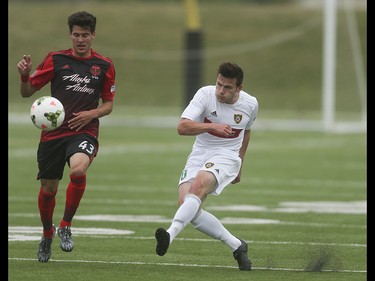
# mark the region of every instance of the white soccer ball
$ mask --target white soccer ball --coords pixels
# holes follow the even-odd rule
[[[49,96],[43,96],[34,101],[31,107],[30,114],[31,119],[34,125],[38,128],[44,131],[50,131],[54,130],[59,127],[63,123],[65,116],[65,111],[63,106],[61,102],[57,99],[53,97]]]

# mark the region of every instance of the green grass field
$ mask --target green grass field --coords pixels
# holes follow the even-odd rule
[[[167,254],[162,257],[156,256],[154,232],[159,226],[168,227],[177,206],[177,180],[194,138],[178,136],[173,121],[150,117],[150,121],[158,120],[158,126],[146,124],[145,119],[138,122],[130,116],[105,117],[101,132],[101,147],[97,158],[89,169],[86,192],[73,222],[73,234],[77,245],[71,253],[62,252],[59,247],[59,240],[55,238],[51,259],[47,264],[37,262],[36,252],[41,233],[37,204],[38,183],[35,179],[37,170],[35,156],[39,132],[29,121],[27,114],[23,113],[9,120],[9,198],[8,217],[9,221],[8,266],[9,280],[96,280],[204,280],[338,280],[343,281],[366,280],[367,271],[366,178],[366,134],[330,134],[307,132],[273,132],[261,130],[254,130],[244,168],[242,180],[239,184],[230,186],[218,197],[209,197],[204,206],[214,214],[236,235],[248,241],[253,267],[252,272],[243,272],[238,269],[230,251],[225,245],[213,240],[194,229],[189,225],[172,244]],[[63,211],[67,178],[66,173],[58,192],[54,219],[56,225],[60,221]]]

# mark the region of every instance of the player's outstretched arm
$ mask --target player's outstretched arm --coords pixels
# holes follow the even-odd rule
[[[196,135],[209,132],[214,132],[217,134],[223,135],[224,136],[228,136],[232,133],[232,129],[229,125],[225,124],[217,123],[206,123],[198,122],[185,118],[181,118],[178,125],[177,130],[180,136],[181,135]]]
[[[24,55],[17,65],[18,71],[20,75],[20,93],[22,97],[29,97],[33,95],[36,91],[37,90],[33,87],[32,87],[30,82],[29,81],[29,77],[32,67],[32,60],[30,55]]]

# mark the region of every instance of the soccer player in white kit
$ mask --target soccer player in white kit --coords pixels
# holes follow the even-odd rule
[[[219,67],[217,72],[216,85],[205,86],[199,89],[183,112],[177,128],[180,135],[196,136],[192,149],[180,177],[178,186],[179,206],[168,229],[158,228],[154,234],[157,242],[156,249],[157,255],[162,256],[166,253],[171,243],[189,222],[195,228],[213,238],[221,241],[227,245],[231,250],[240,270],[251,270],[251,262],[248,256],[248,246],[246,242],[230,233],[216,217],[202,208],[202,204],[209,194],[219,196],[226,186],[240,182],[242,166],[250,139],[250,132],[258,111],[258,103],[256,98],[242,90],[244,72],[236,63],[224,62]]]

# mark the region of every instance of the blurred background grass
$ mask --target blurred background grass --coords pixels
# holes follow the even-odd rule
[[[68,34],[67,16],[76,11],[85,10],[97,15],[97,35],[92,47],[100,53],[113,59],[116,67],[116,112],[120,114],[128,111],[140,114],[156,111],[162,114],[178,115],[184,106],[186,13],[184,1],[173,0],[139,1],[23,1],[10,0],[9,5],[8,46],[9,50],[8,81],[9,110],[27,112],[32,100],[19,98],[19,78],[16,65],[23,54],[31,54],[35,68],[49,51],[70,48],[71,44]],[[217,65],[224,60],[236,61],[245,71],[244,89],[257,97],[260,105],[259,118],[274,118],[313,119],[320,118],[322,104],[323,8],[320,0],[239,1],[199,1],[199,12],[203,42],[203,55],[202,84],[215,84]],[[361,116],[362,106],[355,69],[348,22],[348,12],[344,7],[344,0],[338,0],[339,8],[337,14],[337,53],[336,108],[338,116],[351,120],[358,120]],[[366,66],[366,26],[367,14],[365,1],[357,0],[353,8],[362,56],[362,63]],[[49,88],[45,87],[39,95],[49,95]]]

